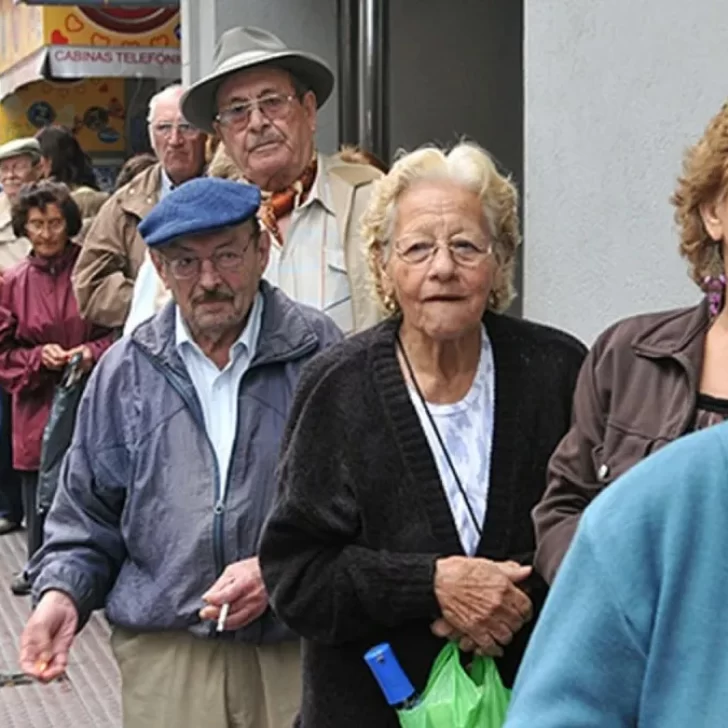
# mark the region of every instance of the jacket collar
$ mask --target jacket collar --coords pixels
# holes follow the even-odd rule
[[[346,238],[356,188],[369,184],[383,176],[377,169],[368,165],[346,163],[337,156],[328,157],[321,155],[319,159],[321,163],[321,176],[328,184],[330,204],[339,225],[342,240]]]
[[[251,366],[283,361],[291,361],[314,350],[319,343],[318,336],[297,305],[277,288],[262,280],[259,288],[263,299],[263,313],[256,350]],[[132,340],[150,356],[179,373],[184,373],[184,366],[176,346],[175,303],[170,300],[155,317],[138,327],[132,334]]]
[[[682,354],[697,366],[702,359],[702,352],[705,335],[710,325],[709,309],[707,300],[703,300],[699,305],[689,308],[672,311],[658,318],[653,325],[638,333],[632,341],[632,347],[636,354],[651,358],[673,357]]]
[[[136,177],[127,185],[118,192],[120,205],[123,210],[141,219],[155,206],[159,199],[161,189],[162,173],[161,163],[157,163],[146,170]]]
[[[70,240],[61,253],[51,258],[44,258],[36,255],[31,251],[28,256],[28,261],[30,266],[39,270],[50,273],[52,275],[56,275],[72,266],[76,258],[79,251],[77,246]]]

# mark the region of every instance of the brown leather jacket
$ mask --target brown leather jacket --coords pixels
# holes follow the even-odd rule
[[[567,550],[584,509],[609,484],[650,453],[691,430],[699,385],[704,343],[709,324],[708,306],[703,303],[696,307],[635,317],[619,322],[600,335],[583,364],[575,390],[572,427],[557,448],[549,463],[547,491],[533,513],[537,543],[535,566],[550,584]]]
[[[156,164],[143,172],[109,198],[101,208],[85,236],[82,250],[73,272],[73,286],[81,314],[84,318],[97,325],[112,328],[123,326],[130,306],[135,278],[144,258],[145,246],[137,231],[138,223],[158,201],[161,185],[161,164]]]

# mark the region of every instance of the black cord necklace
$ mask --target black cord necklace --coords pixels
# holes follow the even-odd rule
[[[411,381],[420,400],[448,464],[457,485],[459,491],[466,505],[469,515],[479,537],[482,538],[482,528],[476,516],[469,498],[456,469],[450,455],[428,406],[418,382],[408,356],[400,338],[399,332],[397,332],[396,337],[397,346],[401,353],[408,371]]]

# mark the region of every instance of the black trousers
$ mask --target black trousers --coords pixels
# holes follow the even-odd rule
[[[0,390],[0,408],[1,412],[0,431],[0,517],[4,517],[14,523],[21,523],[23,519],[23,502],[21,494],[21,480],[20,473],[12,468],[12,444],[11,433],[12,429],[11,412],[12,403],[11,398],[6,392]]]
[[[23,503],[26,517],[28,561],[38,551],[42,544],[43,538],[43,527],[45,518],[37,510],[37,495],[38,475],[38,471],[21,471],[22,493]]]

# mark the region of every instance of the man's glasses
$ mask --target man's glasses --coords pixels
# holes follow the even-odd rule
[[[160,137],[164,139],[170,138],[176,130],[181,137],[190,138],[197,136],[200,132],[197,128],[187,122],[171,123],[173,122],[159,122],[151,125],[153,132]]]
[[[250,101],[236,103],[226,109],[220,111],[214,119],[222,125],[244,128],[248,126],[254,110],[259,110],[269,121],[283,118],[288,114],[292,102],[297,98],[295,94],[286,95],[277,93],[268,95]]]
[[[237,272],[243,268],[245,254],[250,244],[249,240],[244,249],[240,251],[220,251],[207,258],[202,258],[191,256],[170,257],[164,256],[166,262],[173,277],[178,280],[190,280],[199,277],[202,271],[202,265],[205,260],[209,260],[217,272]]]
[[[24,159],[19,161],[0,163],[0,179],[6,179],[12,176],[21,177],[28,173],[34,166],[31,161]]]

